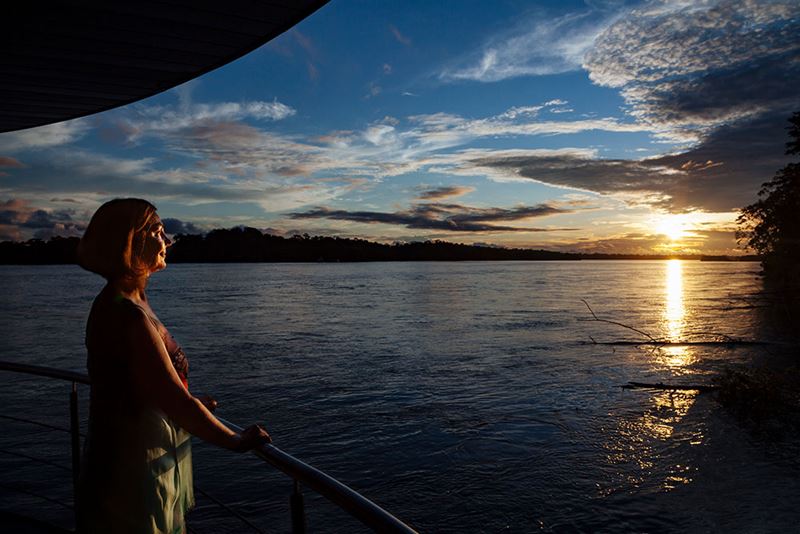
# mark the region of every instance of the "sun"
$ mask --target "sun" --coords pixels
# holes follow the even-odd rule
[[[677,215],[664,215],[657,223],[656,230],[659,234],[664,235],[670,239],[670,241],[679,241],[686,236],[687,224],[684,217]]]

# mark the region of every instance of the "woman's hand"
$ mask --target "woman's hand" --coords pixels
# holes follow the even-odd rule
[[[246,452],[258,446],[273,442],[270,436],[264,428],[258,425],[252,425],[240,433],[238,437],[239,439],[238,443],[234,449],[237,452]]]
[[[217,401],[212,397],[208,395],[203,395],[196,397],[199,402],[200,401],[209,411],[213,413],[216,409],[218,405]]]

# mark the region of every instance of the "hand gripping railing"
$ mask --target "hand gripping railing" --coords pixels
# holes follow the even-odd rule
[[[305,532],[305,515],[301,485],[305,485],[326,498],[376,532],[414,534],[416,531],[373,502],[334,478],[294,457],[271,444],[265,444],[253,450],[254,454],[293,479],[293,490],[290,500],[293,532],[301,533]],[[77,384],[91,384],[88,375],[54,368],[0,361],[0,370],[48,377],[72,382],[70,397],[70,424],[73,478],[74,489],[77,490],[77,480],[80,464],[80,443],[77,390]],[[224,419],[216,417],[222,422],[234,430],[241,431],[241,427]]]

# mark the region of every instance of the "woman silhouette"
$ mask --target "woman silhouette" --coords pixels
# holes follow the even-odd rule
[[[190,434],[221,447],[242,452],[269,441],[270,437],[263,428],[253,425],[240,434],[231,431],[211,414],[217,403],[209,397],[195,398],[188,390],[188,362],[183,351],[150,307],[145,291],[150,275],[166,267],[166,252],[171,243],[153,204],[141,199],[116,199],[102,205],[93,216],[78,248],[79,265],[102,276],[108,281],[94,301],[86,327],[87,365],[91,381],[89,426],[79,484],[78,506],[79,531],[87,533],[185,533],[184,515],[193,504]]]

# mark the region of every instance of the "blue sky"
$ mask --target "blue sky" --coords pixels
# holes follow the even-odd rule
[[[788,160],[783,156],[786,118],[800,107],[800,5],[796,2],[671,1],[649,2],[414,1],[380,2],[334,0],[299,25],[249,55],[189,83],[133,105],[78,120],[0,136],[0,240],[81,234],[93,210],[110,198],[133,195],[154,201],[173,232],[247,225],[281,235],[296,233],[358,237],[387,242],[428,239],[554,249],[612,252],[733,252],[736,209],[753,201],[759,186]]]

